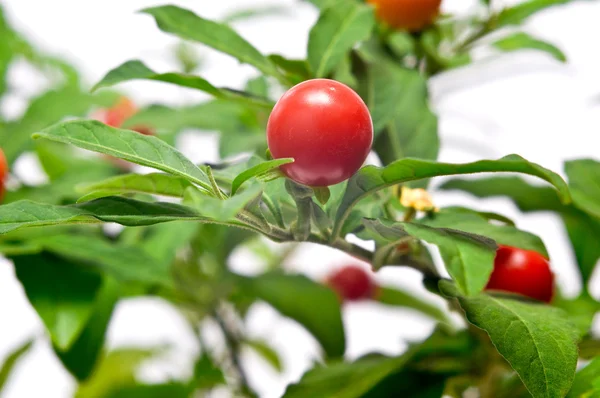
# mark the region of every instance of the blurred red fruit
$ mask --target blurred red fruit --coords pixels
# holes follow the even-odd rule
[[[8,174],[8,164],[6,158],[2,149],[0,147],[0,202],[4,196],[5,188],[4,184]]]
[[[542,255],[534,251],[525,250],[513,247],[500,245],[495,258],[494,269],[485,290],[497,290],[517,293],[538,300],[549,303],[553,298],[554,277],[550,268],[549,261]]]
[[[125,97],[121,97],[117,103],[112,107],[106,110],[102,118],[104,123],[108,125],[116,128],[121,127],[124,122],[131,117],[137,113],[137,108],[133,102],[129,99]]]
[[[354,301],[370,299],[374,297],[377,289],[376,285],[368,271],[358,266],[346,266],[334,272],[328,277],[326,282],[340,297],[344,301]]]

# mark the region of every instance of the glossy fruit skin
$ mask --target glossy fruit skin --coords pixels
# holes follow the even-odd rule
[[[438,15],[442,0],[367,0],[367,2],[375,6],[377,16],[379,20],[396,29],[402,29],[412,31],[419,31],[432,23]]]
[[[362,166],[370,151],[373,140],[373,126],[369,111],[362,99],[351,88],[334,80],[322,79],[313,79],[298,84],[285,93],[275,106],[269,118],[267,128],[267,143],[274,159],[291,157],[295,159],[294,163],[282,166],[282,171],[291,179],[301,184],[317,187],[334,185],[350,178]]]
[[[327,279],[326,283],[334,290],[343,301],[355,301],[371,299],[376,295],[377,287],[367,270],[355,265],[350,265],[339,269],[330,275]]]
[[[534,251],[525,250],[513,247],[500,245],[495,257],[494,270],[486,287],[486,290],[497,290],[517,293],[538,300],[548,303],[552,301],[554,286],[554,276],[550,268],[549,261],[542,255]]]

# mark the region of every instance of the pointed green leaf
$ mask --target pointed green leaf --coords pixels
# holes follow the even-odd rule
[[[600,218],[600,162],[590,159],[581,159],[572,161],[565,162],[565,170],[568,177],[569,187],[573,197],[574,204],[581,209],[596,217]]]
[[[41,318],[49,333],[52,341],[59,349],[66,350],[74,343],[92,314],[93,308],[98,292],[101,287],[101,277],[93,272],[68,261],[47,253],[34,255],[13,257],[17,277],[21,283],[29,300]]]
[[[121,288],[118,282],[110,278],[105,278],[101,290],[100,290],[91,316],[82,332],[67,351],[63,351],[55,347],[55,352],[65,367],[80,381],[86,380],[92,373],[98,361],[104,346],[106,333],[114,310],[121,293]]]
[[[446,208],[428,217],[421,218],[418,222],[429,226],[440,228],[450,228],[474,234],[485,236],[494,240],[499,244],[522,248],[522,249],[535,251],[547,257],[548,255],[546,248],[541,239],[537,236],[509,225],[502,225],[495,223],[491,223],[484,217],[478,213],[468,209],[462,208]]]
[[[206,92],[214,97],[236,101],[248,105],[256,105],[270,109],[274,104],[266,99],[215,87],[206,80],[198,76],[176,73],[158,73],[152,70],[139,60],[128,61],[112,70],[98,83],[94,87],[92,91],[105,87],[109,87],[124,82],[134,80],[151,80],[169,83]]]
[[[13,351],[5,358],[4,363],[0,367],[0,393],[2,392],[3,388],[8,380],[14,368],[22,357],[22,356],[26,354],[33,345],[33,340],[28,340],[23,344],[18,347]]]
[[[254,186],[230,198],[222,200],[203,195],[194,189],[186,191],[186,203],[190,203],[200,214],[215,220],[225,222],[234,220],[236,215],[249,203],[255,199],[261,194],[262,190],[261,186]]]
[[[392,306],[406,308],[415,310],[435,320],[445,323],[450,323],[449,319],[444,311],[439,307],[419,297],[413,293],[405,291],[397,287],[379,287],[377,291],[376,301],[380,303]]]
[[[183,39],[202,43],[217,50],[233,56],[241,62],[252,65],[265,74],[278,77],[278,72],[275,66],[255,48],[227,25],[205,19],[188,10],[171,5],[143,9],[142,12],[153,16],[159,28],[164,31],[175,35]]]
[[[124,225],[131,226],[151,225],[164,222],[182,220],[191,220],[206,221],[190,208],[170,203],[149,203],[118,197],[108,197],[76,205],[60,206],[42,204],[29,201],[21,201],[2,206],[0,206],[0,234],[27,227],[34,227],[67,224],[114,222]]]
[[[349,0],[337,3],[335,7],[330,7],[323,11],[317,22],[310,31],[308,47],[308,61],[315,77],[326,77],[343,59],[355,44],[369,37],[375,24],[373,8],[355,0]]]
[[[500,39],[492,43],[492,45],[502,51],[509,52],[526,49],[539,50],[547,53],[556,59],[562,62],[566,62],[567,60],[565,54],[558,48],[552,44],[534,37],[526,33],[518,32]]]
[[[280,357],[276,350],[269,345],[266,341],[258,340],[246,340],[242,343],[248,347],[255,351],[259,355],[270,365],[277,371],[281,373],[283,370],[283,365]]]
[[[470,298],[460,296],[453,285],[447,281],[441,281],[440,286],[444,294],[457,298],[471,323],[487,332],[498,351],[510,364],[515,369],[534,398],[563,398],[571,387],[576,369],[578,353],[577,345],[578,333],[577,328],[570,323],[566,313],[559,309],[545,305],[520,302],[515,300],[498,298],[483,294]]]
[[[597,357],[588,364],[575,375],[573,386],[566,398],[591,398],[600,396],[600,357]]]
[[[341,315],[340,303],[335,293],[330,289],[312,281],[304,276],[270,273],[251,278],[239,278],[240,287],[248,294],[265,301],[284,315],[297,321],[315,336],[329,357],[339,357],[343,355],[345,350],[345,338]]]
[[[547,181],[557,189],[562,201],[568,203],[571,199],[567,185],[559,175],[539,165],[532,163],[517,155],[510,155],[497,160],[484,160],[471,163],[459,164],[442,163],[408,158],[397,161],[384,168],[369,166],[363,168],[349,180],[347,188],[338,210],[334,229],[333,238],[338,238],[345,222],[353,208],[362,198],[377,191],[393,185],[429,178],[437,176],[491,172],[516,172],[536,176]]]
[[[501,27],[509,25],[518,25],[522,23],[531,16],[544,9],[558,5],[565,4],[573,0],[529,0],[506,8],[499,13],[495,20],[496,26]]]
[[[398,240],[409,235],[438,246],[447,270],[463,292],[467,295],[473,295],[479,293],[486,285],[493,269],[495,254],[497,247],[494,241],[483,237],[456,230],[445,228],[433,228],[418,224],[394,222],[382,220],[364,220],[365,225],[370,229],[390,240]]]
[[[175,175],[180,176],[199,185],[208,191],[212,190],[207,175],[177,150],[156,137],[143,135],[133,131],[112,128],[97,121],[72,121],[50,127],[38,133],[34,134],[34,138],[42,138],[74,145],[81,148],[114,156],[134,163],[153,168]]]
[[[78,190],[83,193],[93,193],[97,191],[102,191],[104,196],[109,196],[130,193],[142,193],[174,197],[183,197],[185,190],[193,186],[189,181],[184,178],[161,173],[141,174],[129,174],[113,177],[103,181],[79,186]]]
[[[256,165],[248,169],[236,176],[232,183],[231,194],[235,195],[237,191],[243,183],[254,177],[267,172],[271,170],[275,169],[282,165],[292,163],[294,160],[291,158],[283,158],[274,160],[266,161]]]

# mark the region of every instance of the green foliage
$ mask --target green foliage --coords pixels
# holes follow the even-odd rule
[[[577,333],[567,318],[567,314],[558,309],[543,305],[520,302],[515,300],[498,298],[486,295],[482,295],[471,298],[461,297],[450,282],[444,281],[439,285],[444,293],[457,298],[469,321],[487,332],[498,351],[511,365],[517,372],[534,398],[541,397],[563,397],[569,390],[572,383],[577,363]]]
[[[4,362],[0,368],[0,392],[1,392],[7,381],[13,369],[18,363],[22,357],[28,353],[33,344],[33,340],[29,340],[22,344],[9,354],[4,360]]]
[[[547,53],[559,61],[566,62],[566,56],[562,51],[555,46],[549,43],[531,36],[528,34],[519,32],[506,37],[505,37],[494,42],[493,46],[503,51],[507,52],[516,51],[524,49],[528,49],[539,50]]]
[[[588,364],[575,375],[575,379],[573,383],[573,387],[567,396],[569,398],[582,397],[586,398],[590,397],[590,398],[600,394],[600,357],[598,357]]]

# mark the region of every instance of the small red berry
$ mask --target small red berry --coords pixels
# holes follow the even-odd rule
[[[4,154],[3,150],[0,147],[0,200],[3,198],[5,190],[5,181],[8,175],[8,163]]]
[[[338,294],[343,301],[354,301],[370,299],[374,297],[377,289],[377,287],[370,274],[364,269],[358,266],[346,266],[331,274],[327,279],[326,283]]]
[[[268,146],[273,158],[294,158],[294,163],[282,166],[281,170],[291,179],[301,184],[316,187],[334,185],[346,180],[356,173],[365,161],[370,151],[373,139],[373,126],[369,111],[362,99],[351,88],[337,81],[325,79],[313,79],[301,83],[288,90],[276,104],[268,120],[267,131]]]
[[[121,127],[124,122],[135,114],[137,113],[137,108],[133,102],[129,99],[125,97],[121,97],[117,103],[113,106],[105,111],[103,117],[103,122],[109,126],[118,128]]]
[[[525,250],[513,247],[500,245],[495,258],[494,269],[485,290],[497,290],[510,292],[519,294],[548,303],[553,299],[554,277],[550,267],[549,261],[542,255],[534,251]]]

